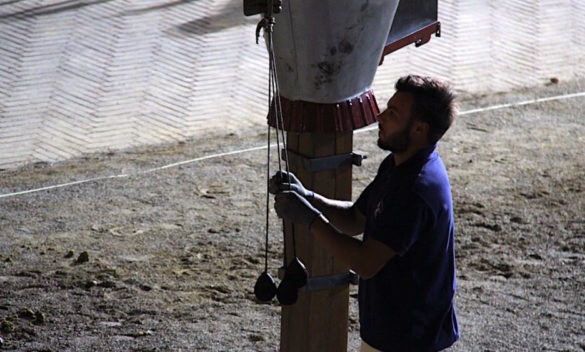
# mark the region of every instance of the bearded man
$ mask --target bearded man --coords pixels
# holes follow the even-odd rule
[[[281,218],[307,227],[319,244],[359,274],[359,314],[362,351],[438,351],[450,346],[460,337],[453,301],[456,284],[455,273],[454,228],[451,190],[445,166],[437,151],[437,143],[452,124],[456,113],[453,93],[447,84],[432,78],[409,75],[399,79],[395,86],[396,92],[388,101],[386,109],[376,117],[379,123],[378,147],[391,152],[380,165],[377,175],[361,194],[355,203],[330,199],[306,189],[294,175],[280,172],[270,179],[270,191],[275,194],[275,210]],[[363,239],[354,238],[363,233]]]

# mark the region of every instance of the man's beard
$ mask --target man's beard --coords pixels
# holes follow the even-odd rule
[[[410,131],[412,124],[412,119],[408,124],[404,130],[395,133],[391,135],[385,140],[379,137],[377,143],[381,149],[390,151],[394,153],[398,153],[403,152],[407,150],[410,144]]]

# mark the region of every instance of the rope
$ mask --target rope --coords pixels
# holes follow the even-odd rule
[[[195,163],[229,156],[242,154],[265,149],[267,147],[263,145],[259,145],[253,147],[206,155],[191,159],[176,162],[129,174],[119,174],[104,176],[99,176],[75,181],[29,189],[7,193],[0,194],[0,199],[25,195],[36,193],[78,185],[82,185],[114,179],[118,179],[136,177]],[[512,108],[552,101],[564,100],[585,97],[585,92],[578,92],[574,93],[538,98],[524,101],[501,104],[459,112],[458,116],[461,116],[495,110]],[[378,129],[378,124],[370,126],[354,131],[354,135],[373,131]],[[277,147],[275,145],[269,145],[268,149]]]
[[[270,169],[269,161],[270,159],[270,127],[268,124],[267,151],[267,178],[266,201],[266,211],[265,215],[266,217],[265,240],[265,258],[264,272],[268,272],[268,254],[269,232],[269,208],[270,196],[269,191]]]
[[[268,112],[272,109],[275,119],[278,165],[279,172],[282,174],[284,163],[284,169],[287,174],[289,185],[291,182],[286,138],[284,130],[284,122],[280,97],[280,93],[276,65],[273,40],[273,28],[275,21],[271,11],[261,22],[259,26],[263,25],[267,40],[269,56],[269,71],[268,94]],[[267,271],[269,232],[269,196],[268,192],[270,180],[270,154],[268,151],[267,156],[267,187],[266,210],[265,256],[265,271]],[[293,224],[291,233],[293,245],[293,254],[296,258],[296,244],[294,226]],[[284,248],[284,262],[288,265],[286,239],[283,238]],[[270,149],[271,127],[268,123],[267,144],[267,148]],[[283,219],[282,226],[283,236],[285,233],[285,223]],[[284,150],[284,162],[280,151]],[[272,1],[267,5],[272,9]],[[283,148],[281,150],[281,138]]]
[[[280,130],[283,143],[284,159],[285,168],[287,175],[289,186],[291,183],[290,168],[289,164],[288,149],[284,131],[284,121],[280,96],[276,65],[272,35],[271,30],[269,33],[269,48],[270,52],[269,54],[271,66],[271,70],[273,81],[273,88],[275,88],[274,97],[275,115],[277,135],[278,137],[278,131]],[[293,257],[297,258],[296,249],[296,243],[295,228],[294,224],[291,224],[291,233],[293,249]],[[285,246],[284,251],[284,259],[285,263],[288,263],[286,252],[286,239],[284,242]],[[280,153],[278,153],[279,167],[282,162],[282,157]],[[277,150],[281,151],[277,139]],[[283,220],[283,235],[285,231],[285,226]]]

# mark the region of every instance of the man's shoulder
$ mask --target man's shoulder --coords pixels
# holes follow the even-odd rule
[[[448,185],[448,177],[446,168],[444,163],[439,154],[435,150],[429,157],[422,166],[417,176],[416,184],[428,184],[426,183],[435,184],[442,184],[446,182]]]
[[[439,154],[435,151],[427,160],[419,172],[413,185],[413,191],[428,202],[429,201],[438,197],[449,196],[450,198],[450,184],[446,168]]]

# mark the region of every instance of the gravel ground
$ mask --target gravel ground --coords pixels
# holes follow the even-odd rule
[[[253,300],[253,285],[263,266],[266,149],[259,149],[217,157],[206,156],[265,145],[263,127],[227,135],[219,132],[184,143],[93,155],[52,165],[37,164],[14,170],[0,170],[0,351],[163,351],[198,350],[221,351],[271,351],[279,349],[280,311],[278,304],[258,305]],[[438,147],[449,172],[454,196],[458,290],[455,300],[462,334],[452,351],[585,351],[585,96],[469,113],[470,109],[585,91],[585,80],[548,85],[505,94],[460,97],[461,115]],[[361,168],[354,168],[354,200],[374,175],[385,154],[376,147],[377,130],[356,132],[353,149],[365,151],[369,157]],[[279,223],[271,211],[270,267],[274,276],[282,260],[282,242]],[[355,287],[351,287],[349,349],[356,350],[359,344]],[[87,182],[24,194],[8,195],[15,192],[83,180]],[[166,168],[160,166],[189,161]]]

